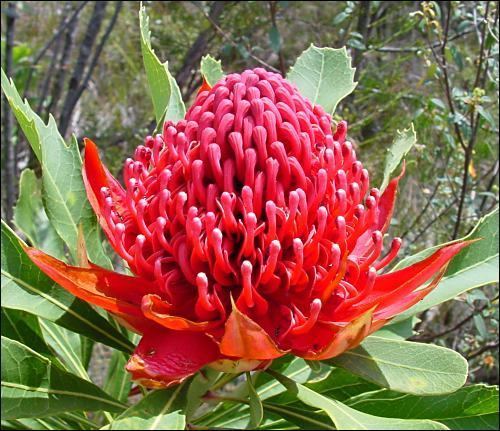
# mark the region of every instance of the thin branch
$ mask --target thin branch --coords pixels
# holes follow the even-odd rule
[[[46,108],[45,113],[45,118],[48,118],[50,112],[54,112],[58,104],[62,94],[62,89],[64,85],[66,74],[69,68],[70,58],[74,40],[74,36],[76,31],[79,18],[75,15],[72,21],[72,25],[68,27],[65,33],[63,50],[60,58],[58,67],[54,78],[54,82],[51,93],[50,102]]]
[[[8,99],[4,98],[4,109],[2,117],[3,122],[2,127],[3,136],[2,143],[3,156],[5,165],[4,173],[5,187],[5,201],[4,216],[8,224],[11,223],[16,195],[16,186],[15,182],[16,176],[15,150],[12,138],[13,121],[12,112],[9,106]],[[13,56],[15,29],[17,15],[16,8],[16,2],[13,1],[8,3],[8,13],[6,13],[5,61],[4,66],[6,75],[11,77],[13,72]]]
[[[441,182],[437,182],[432,192],[423,208],[414,220],[413,222],[407,230],[401,235],[401,239],[403,239],[417,226],[421,219],[427,211],[431,204],[439,189],[441,185]]]
[[[278,2],[276,1],[270,1],[269,4],[271,22],[274,28],[278,29],[276,17],[277,12]],[[282,75],[285,76],[286,72],[286,64],[282,48],[280,45],[279,49],[278,54],[280,66],[280,70]]]
[[[379,48],[372,47],[368,47],[367,51],[372,51],[394,53],[410,53],[417,52],[423,49],[419,47],[398,47],[388,46],[386,47],[377,47]],[[468,30],[461,32],[448,37],[448,42],[452,41],[467,35],[474,32],[474,30]],[[432,48],[439,48],[442,42],[437,42],[431,45]]]
[[[181,89],[183,89],[183,97],[187,96],[186,91],[190,86],[185,84],[195,75],[202,56],[206,53],[209,42],[212,38],[214,31],[213,27],[210,27],[200,32],[192,45],[191,45],[184,58],[182,66],[177,73],[175,77],[176,81]],[[223,12],[228,3],[223,1],[213,1],[208,12],[208,16],[213,23],[218,23]]]
[[[235,48],[238,48],[238,43],[233,40],[229,35],[225,33],[222,29],[216,22],[212,20],[208,13],[200,6],[196,4],[196,5],[201,11],[205,17],[222,37]],[[274,72],[280,73],[280,71],[267,63],[263,60],[254,55],[246,45],[245,48],[248,55],[257,62],[270,70]]]
[[[462,216],[467,190],[469,175],[469,168],[472,158],[474,145],[475,143],[478,129],[479,119],[479,114],[476,115],[475,122],[474,119],[475,106],[471,103],[471,123],[472,133],[465,151],[465,156],[461,190],[455,225],[453,232],[452,239],[456,239],[459,235]],[[489,3],[487,1],[481,34],[480,53],[477,71],[473,89],[479,84],[479,80],[481,73],[484,55],[484,46],[486,37],[487,19],[489,11]],[[448,14],[450,13],[451,5],[450,3]]]
[[[488,343],[476,351],[470,354],[465,358],[468,360],[470,360],[490,350],[497,349],[499,346],[499,341],[497,340],[498,341]]]
[[[423,228],[412,240],[412,243],[415,243],[422,235],[426,233],[431,226],[444,215],[456,204],[457,200],[453,199],[451,203],[449,204]]]
[[[496,178],[499,172],[499,160],[497,159],[494,165],[492,174],[490,180],[487,185],[486,192],[489,192],[492,188],[495,183]],[[479,208],[479,212],[482,213],[483,210],[487,200],[488,196],[484,196],[481,203]]]
[[[55,45],[47,72],[40,91],[39,92],[40,95],[36,112],[41,112],[49,91],[50,85],[55,74],[55,70],[62,44],[62,38],[58,38]]]
[[[30,68],[26,82],[25,87],[23,98],[26,97],[31,83],[33,72],[35,67],[55,41],[58,40],[65,30],[72,24],[75,19],[86,5],[89,1],[83,1],[74,11],[70,16],[62,20],[56,32],[50,40],[46,44],[38,53],[34,58],[30,66]]]
[[[117,19],[122,7],[122,1],[116,1],[115,11],[101,40],[94,53],[94,55],[89,66],[85,77],[76,94],[77,101],[80,97],[84,90],[87,86],[93,71],[96,65],[104,47],[116,23]]]
[[[68,89],[59,120],[59,129],[63,136],[66,134],[72,114],[78,100],[78,95],[81,94],[81,89],[82,78],[93,47],[102,23],[107,5],[106,1],[99,1],[95,3],[92,15],[89,19],[88,26],[83,38],[80,48],[79,54],[71,77],[68,84]]]
[[[444,83],[446,99],[451,113],[455,118],[456,112],[453,100],[448,72],[448,67],[445,52],[445,48],[448,38],[449,25],[451,17],[451,10],[452,4],[448,2],[448,7],[444,34],[444,38],[441,44],[441,57],[438,56],[434,48],[428,40],[431,51],[436,61],[443,73],[443,83]],[[465,150],[466,146],[458,123],[453,119],[455,133],[462,148]]]
[[[435,185],[433,190],[426,203],[423,208],[414,220],[408,229],[401,235],[401,239],[404,239],[418,224],[422,218],[429,208],[440,187],[442,183],[438,181]],[[452,154],[452,150],[447,154],[444,166],[444,171],[446,172],[448,165],[450,159]],[[435,162],[434,166],[437,164]]]
[[[460,321],[452,327],[435,334],[433,334],[423,337],[415,336],[410,338],[409,340],[416,341],[428,342],[440,337],[448,334],[458,329],[468,322],[473,319],[474,315],[480,313],[490,306],[491,302],[493,302],[498,299],[498,295],[496,297],[489,301],[478,309],[476,309],[468,316]]]

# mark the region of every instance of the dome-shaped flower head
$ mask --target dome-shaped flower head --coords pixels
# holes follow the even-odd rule
[[[182,121],[165,123],[162,134],[147,137],[123,167],[124,188],[100,162],[96,146],[87,139],[83,173],[88,197],[113,248],[127,263],[134,277],[111,272],[91,264],[89,268],[71,267],[39,251],[28,249],[29,256],[44,272],[76,296],[107,310],[143,336],[127,366],[135,380],[152,387],[163,387],[180,381],[207,364],[227,370],[236,359],[240,370],[266,366],[273,359],[289,353],[311,360],[327,359],[359,344],[362,339],[399,313],[416,303],[434,288],[448,261],[465,245],[459,242],[442,248],[416,264],[394,272],[383,272],[399,251],[401,240],[395,237],[384,249],[384,236],[389,226],[399,178],[393,179],[383,193],[369,185],[369,174],[357,158],[352,144],[346,139],[347,125],[343,121],[333,126],[331,116],[302,96],[295,86],[280,76],[260,68],[224,77],[211,89],[203,88]]]

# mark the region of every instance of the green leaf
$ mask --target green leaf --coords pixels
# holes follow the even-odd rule
[[[321,370],[321,363],[317,361],[310,360],[306,360],[306,362],[311,369],[312,371],[316,372],[320,372]]]
[[[499,219],[498,208],[481,219],[471,233],[461,240],[481,239],[462,250],[451,262],[445,275],[437,287],[419,302],[412,307],[396,317],[393,321],[401,321],[431,307],[452,299],[468,290],[499,281]],[[425,250],[401,261],[394,269],[395,270],[405,267],[423,259],[445,244]]]
[[[159,126],[165,120],[179,121],[183,119],[186,111],[178,85],[168,69],[168,62],[161,63],[151,46],[151,42],[149,26],[149,18],[147,15],[145,7],[141,4],[139,17],[141,36],[141,48],[145,70],[153,103],[156,120]]]
[[[212,87],[221,79],[225,76],[221,65],[221,61],[215,59],[208,54],[206,56],[202,57],[201,62],[200,70],[203,77],[208,84]]]
[[[71,372],[83,379],[90,380],[86,370],[82,363],[80,355],[82,350],[81,336],[74,332],[68,330],[47,320],[40,319],[40,325],[44,338],[48,344],[56,354],[63,364],[67,371]]]
[[[323,363],[321,373],[313,372],[309,366],[303,359],[294,358],[280,367],[279,363],[283,358],[273,362],[272,368],[318,392],[339,400],[346,399],[363,392],[380,388],[340,368],[333,369]],[[303,410],[291,411],[291,404],[297,402],[296,398],[286,391],[281,384],[266,373],[259,373],[258,377],[254,384],[259,397],[262,400],[266,419],[271,412],[284,417],[283,407],[288,413],[287,420],[300,426],[305,429],[314,429],[321,426],[319,424],[326,421],[326,428],[331,428],[330,420],[326,417],[320,417],[310,413],[304,419]],[[217,409],[201,418],[201,423],[208,426],[234,429],[243,428],[248,424],[249,409],[248,405],[229,405],[225,403]],[[245,399],[248,397],[247,385],[241,385],[241,390],[237,389],[233,392],[234,396]],[[281,406],[279,411],[271,406]],[[266,423],[265,419],[261,427],[262,429]],[[298,407],[294,404],[294,408]]]
[[[316,392],[339,401],[343,401],[363,393],[380,389],[378,385],[368,382],[360,377],[341,368],[333,368],[329,374],[324,378],[320,380],[311,382],[303,382],[305,386]],[[276,404],[287,405],[295,403],[297,400],[288,392],[283,392],[267,400]],[[322,364],[326,367],[328,365]],[[281,385],[278,386],[283,389]]]
[[[95,423],[87,419],[84,415],[84,413],[76,413],[68,412],[70,413],[65,413],[55,416],[39,418],[21,418],[14,421],[18,425],[17,429],[46,430],[93,430],[98,429],[99,426]]]
[[[486,110],[483,106],[479,105],[477,105],[476,108],[478,112],[489,124],[492,128],[495,128],[496,126],[495,120],[493,116],[490,111]]]
[[[223,373],[207,367],[199,371],[192,379],[187,394],[187,405],[185,411],[186,416],[188,420],[192,417],[198,408],[202,403],[202,398]]]
[[[57,430],[64,429],[68,430],[75,429],[90,429],[88,428],[83,428],[74,422],[65,420],[61,416],[57,416],[38,418],[22,418],[15,421],[18,424],[24,428],[16,428],[19,429],[42,430]]]
[[[80,359],[82,364],[85,370],[86,369],[87,370],[89,366],[93,351],[93,350],[95,343],[94,341],[84,336],[80,336],[80,352],[81,350]]]
[[[27,417],[41,417],[69,411],[80,410],[92,411],[101,410],[116,412],[124,410],[124,405],[113,399],[96,386],[89,382],[79,378],[54,366],[51,361],[19,342],[2,336],[2,363],[1,367],[2,381],[2,398],[1,409],[3,419],[13,419]]]
[[[370,336],[357,348],[347,351],[341,355],[331,359],[326,362],[343,368],[381,386],[400,392],[418,395],[432,395],[450,393],[462,387],[467,377],[467,361],[458,353],[449,349],[432,345]]]
[[[1,312],[1,335],[28,345],[37,352],[47,357],[53,356],[52,352],[47,345],[43,337],[38,318],[35,316],[26,312],[2,307]]]
[[[188,386],[185,382],[170,389],[152,391],[138,403],[131,407],[121,414],[110,424],[109,429],[114,430],[128,430],[132,429],[153,430],[167,429],[176,430],[185,428],[185,416],[179,411],[183,411],[186,405],[186,394]]]
[[[445,276],[450,276],[480,263],[484,262],[485,259],[490,259],[494,256],[498,256],[499,252],[499,211],[497,207],[496,209],[481,219],[472,232],[463,239],[468,240],[480,239],[480,240],[461,251],[451,262]],[[497,277],[498,275],[498,267],[497,269]]]
[[[497,430],[499,423],[499,398],[498,387],[486,386],[481,384],[464,387],[451,394],[425,397],[412,395],[405,395],[384,389],[357,396],[348,401],[348,405],[366,413],[380,415],[386,417],[393,417],[419,419],[429,419],[441,422],[451,429],[486,429]]]
[[[59,236],[67,245],[74,259],[76,255],[78,240],[78,225],[82,225],[90,260],[99,265],[111,268],[111,260],[104,254],[97,220],[87,199],[81,171],[82,162],[75,136],[68,146],[65,142],[57,128],[54,118],[50,114],[47,126],[37,114],[32,111],[27,100],[23,103],[12,80],[9,80],[2,69],[1,74],[1,85],[4,93],[17,119],[42,167],[43,201],[47,216]]]
[[[487,339],[489,334],[483,317],[481,314],[477,314],[473,316],[473,318],[475,327],[477,330],[479,334],[483,339]]]
[[[319,48],[311,44],[311,46],[299,56],[295,64],[290,70],[287,76],[288,79],[297,86],[302,95],[308,98],[315,105],[320,104],[326,112],[333,115],[338,103],[353,91],[357,84],[354,80],[355,69],[351,67],[351,59],[348,55],[345,47],[339,49],[327,48]]]
[[[122,352],[118,351],[114,351],[108,366],[108,371],[103,388],[106,392],[114,398],[122,402],[126,402],[131,388],[131,375],[126,371],[125,366],[128,360],[128,356]]]
[[[64,243],[54,229],[50,224],[43,207],[42,198],[42,189],[41,180],[37,179],[33,170],[29,169],[22,170],[19,185],[19,197],[14,210],[14,222],[18,229],[22,231],[33,246],[43,250],[47,253],[60,259],[64,258]]]
[[[404,340],[414,335],[413,327],[421,320],[415,317],[412,317],[407,319],[386,325],[374,333],[373,336],[385,338],[389,338],[399,340]]]
[[[249,408],[245,405],[235,404],[231,405],[223,403],[200,418],[199,419],[203,425],[214,427],[244,428],[248,421]],[[283,373],[300,382],[305,382],[318,376],[301,358],[294,358],[290,361],[291,356],[273,361],[272,367],[279,370]],[[283,393],[284,389],[278,382],[265,373],[260,373],[257,380],[254,384],[260,399],[264,400],[279,394]],[[232,392],[232,396],[246,399],[248,396],[248,388],[246,384],[242,384]]]
[[[39,270],[26,255],[21,247],[20,240],[10,228],[2,221],[1,230],[1,302],[2,306],[11,309],[22,310],[56,323],[61,326],[95,340],[124,351],[129,352],[133,349],[133,345],[107,321],[86,303],[78,299],[60,287]]]
[[[277,418],[285,419],[290,424],[294,424],[302,430],[315,430],[322,429],[329,430],[333,429],[333,424],[329,417],[322,412],[317,412],[310,409],[306,409],[288,405],[286,406],[264,402],[264,408],[267,419],[271,413],[279,417]],[[282,422],[281,424],[277,429],[289,429],[284,427]],[[269,429],[269,428],[261,426],[259,429]]]
[[[448,429],[440,423],[427,420],[407,420],[373,416],[351,408],[339,401],[330,399],[298,383],[279,373],[269,370],[268,372],[272,375],[293,394],[304,403],[312,407],[321,409],[328,415],[335,425],[336,429],[353,430],[366,429],[389,430],[408,430],[412,429],[419,430]]]
[[[250,417],[250,421],[247,428],[252,429],[258,428],[263,418],[263,408],[262,403],[254,387],[251,374],[248,371],[246,374],[246,378],[249,396]]]
[[[385,163],[383,181],[379,191],[383,192],[389,183],[392,175],[406,155],[416,142],[416,134],[413,123],[409,128],[396,132],[396,137],[393,142],[387,153]]]

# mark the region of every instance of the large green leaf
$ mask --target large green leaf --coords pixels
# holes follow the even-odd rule
[[[156,120],[158,124],[166,120],[177,121],[184,118],[185,112],[185,108],[179,88],[175,80],[168,70],[168,62],[161,63],[151,46],[151,40],[149,26],[149,17],[147,16],[145,7],[141,5],[139,16],[141,36],[141,47],[146,74],[153,103]]]
[[[39,418],[22,418],[10,421],[16,427],[12,428],[4,428],[3,424],[1,429],[13,429],[20,430],[18,429],[41,430],[93,430],[98,429],[98,425],[85,417],[83,413],[78,413],[68,412],[55,416]]]
[[[192,378],[187,395],[187,405],[185,411],[186,416],[188,420],[193,416],[202,403],[202,398],[207,392],[221,376],[222,373],[211,368],[207,367],[203,369]]]
[[[497,430],[499,425],[499,400],[498,387],[479,385],[464,387],[451,394],[436,396],[425,396],[405,395],[385,389],[364,394],[354,397],[347,402],[349,406],[366,413],[380,415],[386,417],[391,417],[419,419],[431,419],[445,424],[451,429],[486,429]]]
[[[10,228],[2,221],[1,230],[1,303],[3,307],[25,311],[56,323],[68,329],[121,350],[129,352],[133,349],[133,345],[105,319],[86,303],[78,299],[60,287],[39,270],[26,255],[21,247],[20,240]]]
[[[31,417],[42,417],[69,411],[82,410],[90,411],[101,410],[116,412],[124,410],[125,406],[121,403],[113,399],[99,388],[91,383],[62,370],[53,365],[50,360],[37,353],[33,350],[17,341],[2,336],[1,372],[2,376],[2,398],[1,409],[3,419],[11,419]]]
[[[389,418],[370,415],[354,409],[336,400],[330,399],[283,375],[271,370],[269,372],[294,395],[304,403],[309,406],[323,410],[328,415],[335,425],[337,429],[352,430],[366,429],[389,430],[419,430],[448,429],[440,423],[428,420],[410,420]]]
[[[82,339],[80,335],[74,332],[68,330],[48,320],[40,319],[40,326],[45,340],[61,361],[66,369],[81,378],[86,380],[90,380],[85,367],[82,363]]]
[[[126,371],[125,366],[128,360],[128,356],[122,352],[118,351],[114,351],[108,366],[108,371],[103,389],[114,398],[122,402],[126,402],[131,388],[131,375]]]
[[[380,388],[340,368],[333,369],[322,363],[323,368],[320,373],[314,373],[303,359],[295,358],[283,367],[278,367],[273,363],[273,369],[279,369],[281,373],[305,385],[315,391],[341,401],[364,392]],[[272,423],[268,416],[273,414],[283,417],[287,416],[288,421],[297,424],[305,429],[321,428],[321,422],[325,428],[332,428],[329,418],[316,415],[312,412],[307,412],[293,404],[297,402],[296,397],[285,391],[284,387],[276,380],[266,373],[260,373],[255,383],[258,396],[262,400],[265,413],[265,418],[261,427],[265,427],[266,423]],[[247,427],[249,420],[249,409],[247,405],[235,404],[231,405],[223,404],[217,409],[200,418],[200,423],[208,426],[235,429]],[[249,396],[246,385],[241,385],[242,391],[237,391],[232,395],[245,399]]]
[[[1,335],[28,345],[37,352],[47,357],[51,357],[53,353],[49,348],[45,341],[40,327],[38,317],[23,311],[1,307]]]
[[[416,133],[413,124],[411,124],[410,128],[400,131],[398,130],[394,141],[390,148],[388,148],[385,162],[383,182],[380,188],[381,192],[383,192],[389,183],[392,175],[403,159],[416,142]]]
[[[479,241],[462,250],[452,261],[447,269],[446,276],[448,277],[461,272],[465,269],[482,263],[486,260],[499,255],[499,211],[497,207],[496,209],[481,219],[470,234],[463,239],[471,240],[478,239]],[[498,265],[497,268],[497,277],[496,281],[498,281]]]
[[[247,405],[222,403],[216,408],[212,408],[209,412],[196,420],[196,422],[211,427],[234,428],[243,428],[247,426],[249,419],[249,409]],[[291,357],[285,357],[274,361],[272,367],[278,370],[284,374],[300,382],[307,382],[319,376],[312,371],[305,361],[299,358],[294,358],[290,361],[288,361]],[[284,392],[284,387],[265,373],[260,373],[255,384],[258,395],[262,401]],[[232,396],[238,397],[244,399],[248,398],[248,388],[245,382],[232,392]],[[283,367],[279,364],[284,361]]]
[[[17,427],[16,429],[41,430],[61,430],[63,429],[67,430],[94,429],[92,428],[83,428],[82,425],[73,421],[68,421],[64,419],[60,416],[45,417],[41,418],[23,418],[13,421]]]
[[[394,319],[394,321],[401,321],[433,306],[449,300],[471,289],[499,281],[499,215],[498,208],[481,219],[473,230],[464,240],[480,239],[478,241],[470,245],[460,252],[451,262],[445,275],[437,287],[421,301]],[[415,255],[401,261],[394,269],[405,267],[415,262],[423,259],[443,245],[427,249]]]
[[[351,67],[351,59],[348,55],[345,47],[338,49],[326,47],[322,49],[312,45],[300,55],[296,61],[295,65],[291,68],[287,76],[288,79],[297,86],[302,95],[308,98],[313,105],[320,104],[326,112],[333,115],[339,101],[348,95],[353,91],[357,84],[354,80],[355,69]]]
[[[172,429],[170,430],[184,429],[185,425],[185,416],[180,412],[184,410],[187,401],[186,396],[188,386],[186,382],[172,388],[161,390],[151,392],[138,403],[128,409],[117,417],[110,425],[107,429],[116,430],[123,430],[138,429],[149,430]]]
[[[263,411],[263,406],[259,396],[256,391],[253,383],[251,374],[248,371],[246,374],[246,378],[249,396],[250,417],[250,421],[248,425],[248,429],[253,429],[258,428],[263,419],[264,412]]]
[[[43,250],[47,253],[60,259],[64,257],[64,243],[50,223],[43,208],[42,197],[42,189],[41,180],[37,178],[33,170],[29,169],[25,169],[21,174],[19,185],[19,197],[14,210],[14,222],[18,229],[22,231],[33,246]]]
[[[102,266],[111,267],[111,260],[104,254],[97,220],[87,199],[81,171],[82,162],[77,143],[74,136],[69,146],[65,142],[57,128],[54,118],[50,116],[47,124],[33,111],[27,101],[23,103],[12,80],[9,80],[2,69],[1,74],[1,85],[4,93],[17,119],[42,167],[43,201],[47,216],[59,236],[67,245],[71,254],[75,259],[78,241],[78,225],[82,226],[89,255],[91,261]]]
[[[403,320],[392,323],[386,325],[374,333],[373,332],[373,336],[385,338],[389,338],[399,340],[404,340],[411,337],[415,334],[414,327],[420,320],[420,319],[414,316]]]
[[[420,395],[432,395],[450,393],[462,387],[466,380],[467,374],[467,361],[460,355],[452,350],[432,345],[370,336],[358,347],[348,351],[337,357],[326,362],[342,367],[353,373],[379,385],[399,392]]]
[[[301,383],[315,392],[339,401],[343,401],[363,393],[381,389],[380,386],[370,383],[356,375],[349,372],[341,368],[333,368],[329,374],[324,378],[317,381],[307,382]],[[277,404],[286,405],[296,402],[296,398],[288,392],[284,392],[267,399],[267,401]],[[280,389],[284,389],[279,384]]]
[[[201,62],[200,70],[203,77],[208,84],[212,87],[221,79],[225,76],[221,65],[221,61],[215,59],[208,54],[206,56],[202,57]]]
[[[299,408],[295,406],[287,405],[283,405],[265,402],[263,405],[265,413],[265,419],[259,429],[280,429],[278,430],[288,429],[295,424],[294,429],[307,430],[319,430],[323,429],[328,430],[334,429],[332,421],[326,414],[309,409]]]

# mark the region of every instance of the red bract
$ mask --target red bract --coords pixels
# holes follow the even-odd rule
[[[402,240],[394,238],[386,254],[382,255],[384,235],[391,219],[399,177],[392,180],[384,192],[369,187],[368,173],[357,159],[352,144],[346,140],[347,124],[341,121],[332,131],[332,117],[300,95],[295,86],[277,74],[257,69],[229,75],[208,90],[202,89],[183,121],[166,123],[162,134],[147,138],[124,165],[124,189],[101,163],[95,144],[87,140],[83,174],[88,196],[104,231],[117,253],[127,262],[135,278],[111,272],[93,265],[89,268],[71,267],[37,250],[28,249],[29,256],[48,275],[76,296],[110,311],[144,336],[127,366],[135,379],[151,387],[163,387],[180,381],[207,364],[224,369],[240,370],[266,366],[272,360],[289,352],[306,359],[317,360],[333,357],[351,348],[394,316],[421,300],[436,285],[447,263],[466,243],[455,243],[442,248],[422,261],[392,273],[381,273],[397,254]],[[230,361],[242,359],[237,367]],[[417,289],[431,279],[425,288]]]

